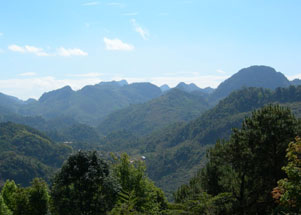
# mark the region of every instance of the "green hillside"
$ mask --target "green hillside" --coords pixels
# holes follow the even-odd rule
[[[86,86],[78,91],[73,91],[69,86],[43,94],[37,102],[32,102],[19,109],[19,113],[23,115],[42,116],[47,119],[51,119],[61,117],[69,117],[81,123],[92,125],[96,124],[106,116],[114,111],[124,108],[132,104],[142,103],[148,101],[161,95],[161,91],[159,87],[149,83],[139,83],[129,84],[122,82],[117,82],[102,82],[99,84],[92,86]]]
[[[274,91],[258,88],[246,88],[242,90],[234,92],[229,96],[223,100],[216,106],[203,114],[198,118],[186,124],[181,124],[172,126],[168,129],[164,129],[145,138],[141,144],[141,151],[147,158],[148,172],[150,177],[161,187],[168,192],[172,191],[183,182],[188,180],[200,166],[204,165],[205,153],[206,149],[214,144],[219,139],[228,138],[231,132],[232,128],[239,128],[245,116],[250,115],[252,111],[269,103],[281,103],[284,105],[293,107],[294,112],[299,113],[301,108],[298,105],[301,100],[301,87],[291,87],[287,88],[279,88]]]
[[[9,122],[5,123],[0,123],[0,174],[1,184],[7,179],[13,179],[18,183],[24,185],[28,185],[31,180],[36,177],[41,177],[48,180],[55,169],[60,167],[65,159],[71,152],[71,148],[64,145],[60,145],[53,142],[50,139],[40,132],[29,127]]]
[[[196,118],[202,113],[209,108],[207,103],[200,95],[193,95],[177,89],[172,89],[163,95],[148,102],[136,105],[132,105],[129,107],[113,113],[108,116],[98,127],[99,132],[106,135],[114,131],[125,130],[135,135],[142,136],[146,135],[167,126],[172,123],[179,122],[186,122]]]
[[[217,89],[213,93],[211,99],[213,101],[217,101],[220,99],[224,98],[234,91],[242,88],[243,87],[260,87],[270,89],[274,89],[278,87],[287,87],[291,84],[286,77],[282,73],[278,72],[273,68],[266,66],[252,66],[247,68],[242,69],[226,80],[219,85]]]

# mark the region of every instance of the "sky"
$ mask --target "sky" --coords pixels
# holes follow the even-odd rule
[[[126,79],[129,83],[136,82],[151,82],[157,85],[167,84],[172,87],[181,82],[194,83],[203,88],[209,86],[214,87],[241,69],[253,65],[265,65],[270,66],[283,73],[290,79],[301,78],[301,0],[138,0],[95,0],[90,1],[80,0],[0,0],[0,92],[23,99],[38,98],[45,92],[69,85],[75,90],[89,84],[96,84],[102,81],[106,81]]]

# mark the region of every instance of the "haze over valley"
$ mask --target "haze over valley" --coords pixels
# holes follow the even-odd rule
[[[123,214],[156,215],[208,214],[212,215],[283,214],[301,214],[301,72],[300,68],[301,32],[299,26],[301,4],[298,0],[286,1],[212,1],[180,0],[153,1],[129,0],[113,2],[108,0],[98,1],[29,1],[4,1],[0,3],[0,199],[0,215],[119,215]]]

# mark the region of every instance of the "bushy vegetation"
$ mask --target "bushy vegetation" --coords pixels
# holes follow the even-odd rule
[[[285,176],[281,168],[287,165],[287,161],[285,158],[286,150],[292,140],[298,135],[300,135],[300,124],[297,119],[293,116],[289,109],[278,106],[269,105],[252,113],[252,116],[245,119],[242,125],[241,129],[234,129],[229,140],[218,142],[208,153],[208,163],[187,185],[183,185],[175,194],[175,199],[177,203],[183,203],[186,209],[191,204],[197,202],[199,213],[203,212],[202,207],[212,206],[207,213],[212,214],[269,214],[273,212],[276,206],[271,194],[273,188],[277,186],[277,181]],[[210,212],[213,206],[215,213]],[[208,195],[205,201],[203,200],[205,195]]]
[[[167,209],[168,205],[163,192],[152,183],[145,175],[145,166],[142,161],[136,160],[131,160],[125,153],[119,157],[114,157],[113,162],[106,161],[95,151],[79,151],[69,157],[60,170],[53,178],[50,189],[42,179],[36,178],[31,182],[31,186],[25,188],[15,184],[14,180],[7,180],[2,188],[0,196],[0,215],[45,215],[50,213],[54,215],[68,215],[85,214],[89,215],[112,214],[160,214]]]

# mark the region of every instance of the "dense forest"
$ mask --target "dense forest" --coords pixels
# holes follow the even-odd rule
[[[301,119],[301,86],[297,86],[298,80],[291,82],[282,74],[269,67],[261,66],[253,66],[240,71],[225,81],[215,90],[210,88],[200,89],[196,85],[181,83],[173,89],[165,86],[163,90],[149,83],[129,84],[125,81],[115,82],[104,82],[75,92],[69,87],[46,93],[38,100],[23,101],[0,93],[0,215],[43,214],[71,215],[76,214],[251,214],[301,214],[301,208]],[[104,105],[112,108],[102,109]]]

